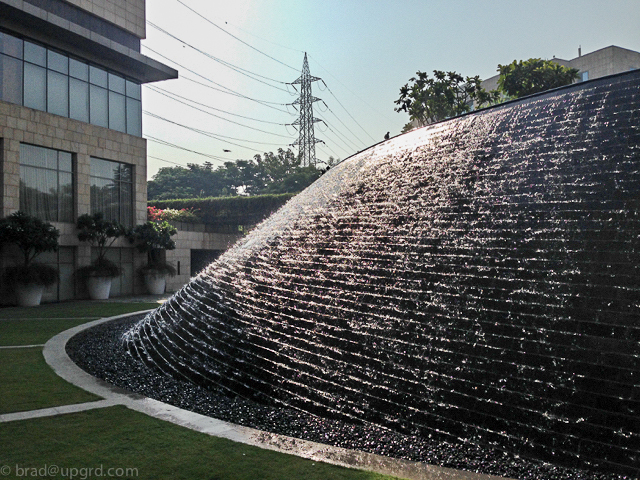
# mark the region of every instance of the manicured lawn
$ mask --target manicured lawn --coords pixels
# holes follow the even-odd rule
[[[19,349],[0,349],[0,414],[39,409],[98,400],[101,398],[74,386],[57,376],[46,363],[42,353],[42,348],[23,348]]]
[[[82,317],[109,317],[140,310],[150,309],[159,307],[159,303],[136,303],[102,302],[85,300],[87,301],[67,302],[52,304],[46,304],[35,307],[24,308],[20,307],[6,307],[0,308],[0,319],[37,318],[59,318]]]
[[[24,308],[14,307],[0,308],[0,346],[31,345],[43,344],[56,334],[73,327],[103,317],[109,317],[142,310],[157,308],[160,304],[154,303],[99,303],[86,301],[88,302],[81,302],[44,305],[38,307]]]
[[[32,468],[55,465],[67,469],[78,469],[77,477],[83,474],[79,470],[102,467],[106,476],[107,469],[136,469],[118,478],[217,480],[269,480],[273,479],[310,480],[390,480],[394,478],[373,473],[339,467],[265,450],[202,434],[118,406],[67,415],[0,424],[0,463],[11,467]]]
[[[104,478],[216,480],[326,480],[389,480],[396,478],[359,470],[348,469],[253,447],[200,433],[119,406],[51,417],[0,423],[0,478]],[[100,399],[60,379],[45,362],[41,347],[0,349],[0,414],[94,401]],[[97,318],[156,308],[156,303],[118,303],[75,302],[30,308],[0,308],[0,346],[19,345],[40,345],[59,332]],[[42,468],[61,467],[57,474]]]

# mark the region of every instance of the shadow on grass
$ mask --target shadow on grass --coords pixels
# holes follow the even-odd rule
[[[262,449],[203,434],[131,411],[123,407],[118,406],[61,416],[0,424],[0,442],[3,446],[2,461],[11,468],[39,468],[45,465],[53,465],[68,469],[75,468],[80,476],[80,469],[102,468],[106,476],[107,469],[121,469],[120,478],[239,480],[303,479],[308,480],[389,480],[395,478],[374,473],[334,466]]]

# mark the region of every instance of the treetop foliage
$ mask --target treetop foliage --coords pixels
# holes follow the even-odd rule
[[[422,126],[465,113],[470,111],[474,103],[481,105],[489,102],[497,96],[482,89],[479,76],[471,77],[465,77],[455,72],[447,72],[434,70],[432,79],[427,73],[419,71],[409,80],[412,84],[405,84],[400,90],[400,98],[393,103],[399,106],[394,110],[398,112],[403,111],[408,113],[411,119],[416,121]]]
[[[397,112],[406,111],[409,115],[412,122],[404,126],[403,133],[417,126],[422,126],[469,112],[473,108],[479,108],[497,103],[505,100],[517,98],[570,84],[577,78],[578,69],[563,66],[551,60],[533,58],[525,61],[514,61],[507,65],[498,65],[499,78],[497,90],[487,91],[482,87],[479,76],[465,77],[455,72],[433,71],[433,79],[426,73],[419,71],[400,90],[400,97],[394,103],[399,106],[394,110]]]
[[[498,85],[499,90],[503,92],[510,97],[517,98],[570,84],[577,79],[578,69],[566,67],[551,60],[544,60],[537,58],[532,58],[525,61],[514,61],[507,65],[498,65],[498,71],[500,74]]]
[[[202,164],[189,164],[185,167],[162,167],[148,184],[148,200],[155,200],[216,197],[242,195],[252,196],[273,193],[300,192],[318,178],[324,172],[312,166],[302,168],[300,158],[290,149],[285,150],[281,148],[275,153],[271,152],[257,155],[251,160],[239,160],[227,162],[216,168],[209,162]],[[335,160],[329,158],[330,164]]]

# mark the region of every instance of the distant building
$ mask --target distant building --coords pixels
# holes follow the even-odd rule
[[[640,68],[640,53],[635,51],[615,46],[609,46],[584,55],[581,54],[581,49],[578,50],[578,57],[571,60],[566,60],[554,57],[552,61],[564,66],[578,69],[579,81],[584,81],[598,78]],[[483,88],[488,91],[497,89],[498,84],[499,74],[482,81]]]
[[[0,213],[0,218],[21,210],[50,222],[61,231],[59,252],[43,255],[38,259],[60,268],[61,281],[46,291],[42,301],[66,300],[84,295],[74,276],[76,268],[90,263],[92,256],[91,248],[77,241],[75,223],[80,214],[100,212],[130,227],[147,221],[147,187],[146,142],[142,137],[141,84],[178,77],[177,71],[140,53],[140,42],[145,36],[145,0],[0,0]],[[112,296],[131,294],[141,287],[135,285],[133,271],[147,259],[122,240],[109,251],[109,257],[123,268],[124,272],[112,285]],[[4,246],[0,254],[0,268],[16,262],[16,252]],[[0,285],[0,303],[11,302],[6,285]]]

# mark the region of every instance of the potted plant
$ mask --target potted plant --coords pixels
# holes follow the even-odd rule
[[[138,273],[143,280],[148,291],[152,294],[163,294],[166,287],[166,275],[173,276],[176,274],[175,268],[164,260],[161,255],[164,250],[174,250],[176,245],[171,236],[177,234],[177,229],[167,221],[149,221],[135,227],[128,236],[130,241],[137,244],[138,251],[142,253],[147,253],[148,259],[148,264],[139,269]]]
[[[125,227],[115,221],[105,220],[102,213],[97,213],[93,215],[83,214],[78,218],[77,223],[78,232],[77,236],[79,240],[88,242],[97,252],[97,259],[90,265],[81,267],[77,272],[86,279],[90,298],[96,300],[109,298],[112,279],[121,274],[121,268],[106,258],[107,249],[120,237],[126,234]]]
[[[58,270],[52,266],[34,262],[39,253],[50,251],[57,251],[58,245],[59,231],[50,224],[23,212],[18,211],[4,219],[0,220],[0,244],[15,244],[23,254],[23,264],[7,267],[3,275],[3,280],[13,286],[19,306],[36,306],[40,304],[44,287],[52,285],[58,280]]]

